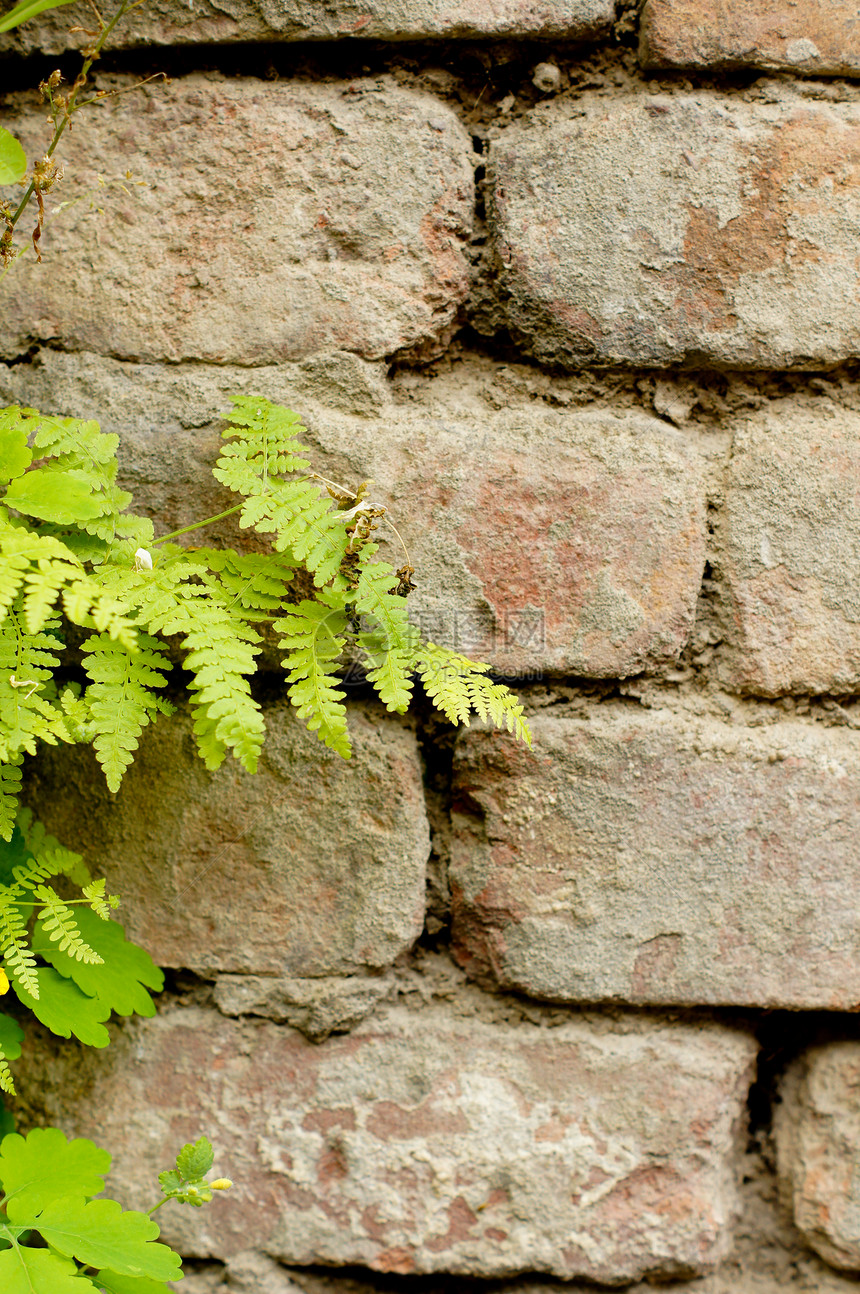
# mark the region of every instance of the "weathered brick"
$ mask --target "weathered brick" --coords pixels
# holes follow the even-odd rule
[[[857,1167],[860,1156],[860,1042],[843,1041],[816,1046],[800,1056],[785,1076],[775,1114],[778,1166],[784,1197],[806,1242],[832,1266],[857,1272],[860,1267],[860,1182]]]
[[[72,149],[76,193],[96,187],[97,175],[119,181],[130,166],[141,186],[98,194],[111,213],[102,219],[83,200],[47,222],[41,267],[30,257],[16,264],[16,289],[3,306],[0,354],[17,354],[32,339],[62,338],[63,346],[138,359],[192,359],[249,364],[302,358],[320,348],[342,346],[372,359],[404,351],[433,355],[450,335],[468,287],[464,242],[473,216],[472,142],[450,109],[432,97],[400,88],[390,78],[323,84],[210,79],[193,76],[111,100],[80,117]],[[45,147],[42,108],[12,122],[32,156]]]
[[[31,803],[50,829],[70,847],[77,848],[123,898],[122,918],[131,936],[146,946],[159,964],[207,973],[221,971],[303,977],[345,973],[388,965],[415,940],[423,925],[425,871],[430,843],[415,735],[383,713],[350,711],[355,754],[349,763],[325,749],[284,703],[267,711],[268,737],[258,773],[250,776],[231,761],[211,775],[194,753],[189,722],[178,715],[147,731],[118,795],[109,793],[89,749],[47,754],[28,784]]]
[[[856,845],[860,824],[860,736],[793,722],[742,731],[709,719],[605,705],[590,720],[537,716],[534,753],[477,730],[460,737],[455,769],[455,836],[451,869],[455,956],[478,979],[552,1000],[659,1004],[735,1004],[768,1007],[854,1009],[860,1000],[860,930],[855,916]]]
[[[791,692],[850,692],[860,683],[860,415],[820,398],[811,408],[782,401],[745,417],[736,426],[727,482],[718,561],[725,584],[728,643],[724,659],[724,676],[730,685],[769,695]]]
[[[860,106],[854,103],[823,105],[786,92],[780,101],[750,103],[708,92],[651,95],[643,91],[617,98],[589,95],[545,104],[498,134],[491,146],[491,222],[500,263],[497,317],[481,327],[506,325],[540,359],[567,366],[622,363],[651,366],[703,362],[729,367],[798,367],[833,363],[860,352],[855,212],[860,174]]]
[[[111,38],[111,48],[150,45],[244,42],[325,41],[345,39],[400,40],[521,36],[573,40],[589,39],[606,33],[614,18],[614,0],[409,0],[408,6],[400,0],[331,0],[323,5],[317,0],[287,0],[251,5],[230,1],[197,0],[192,8],[180,0],[151,0],[144,6],[127,14]],[[44,16],[0,40],[0,49],[57,54],[81,46],[80,27],[92,26],[92,11],[83,2]]]
[[[817,74],[855,75],[860,74],[860,11],[854,0],[802,0],[789,4],[780,0],[683,0],[646,0],[641,17],[641,58],[647,67],[752,67]]]
[[[706,490],[700,461],[668,424],[633,411],[561,411],[525,401],[497,412],[477,400],[451,409],[430,380],[421,406],[382,404],[358,418],[342,414],[344,389],[363,399],[354,357],[342,382],[332,355],[328,368],[334,391],[294,370],[130,366],[107,360],[46,352],[39,367],[16,366],[0,377],[0,397],[101,419],[102,428],[121,434],[124,479],[135,494],[135,507],[151,512],[161,534],[228,506],[227,495],[213,492],[209,468],[218,454],[217,418],[232,391],[255,391],[298,408],[307,421],[318,464],[338,481],[373,479],[375,494],[388,508],[409,550],[418,586],[411,599],[413,618],[429,638],[491,661],[496,668],[513,673],[547,669],[599,677],[625,676],[678,657],[689,637],[705,560]],[[379,532],[396,567],[404,560],[398,544],[384,528]]]
[[[137,1207],[151,1202],[153,1174],[169,1162],[178,1142],[207,1130],[216,1148],[217,1167],[236,1182],[235,1192],[207,1210],[165,1210],[158,1216],[168,1239],[187,1255],[226,1257],[251,1246],[293,1264],[360,1265],[382,1271],[493,1276],[535,1270],[617,1283],[653,1273],[688,1276],[709,1268],[725,1253],[736,1202],[734,1155],[756,1048],[747,1034],[714,1024],[671,1025],[642,1020],[572,1020],[550,1030],[527,1024],[485,1022],[458,1002],[454,1008],[391,1006],[349,1035],[315,1046],[293,1031],[260,1020],[229,1021],[199,1008],[178,1009],[124,1030],[112,1048],[112,1065],[83,1062],[67,1050],[44,1064],[32,1054],[21,1084],[66,1131],[97,1136],[115,1155],[112,1182],[121,1199]]]

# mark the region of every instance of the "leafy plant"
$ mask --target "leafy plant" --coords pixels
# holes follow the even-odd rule
[[[274,626],[283,653],[287,696],[323,742],[347,759],[351,752],[343,687],[338,672],[349,653],[358,658],[387,709],[403,713],[410,704],[416,674],[434,703],[453,723],[468,723],[472,713],[530,740],[521,706],[511,692],[489,676],[488,667],[421,639],[407,617],[411,566],[396,571],[378,556],[377,530],[386,509],[313,473],[299,436],[304,429],[295,413],[260,399],[235,397],[214,475],[242,500],[225,512],[155,540],[151,521],[125,512],[132,497],[117,487],[116,437],[101,433],[96,423],[38,415],[34,410],[13,408],[0,415],[0,481],[6,481],[0,523],[0,833],[11,839],[22,760],[39,742],[91,741],[111,790],[117,790],[145,725],[173,710],[163,691],[171,665],[167,639],[182,653],[198,751],[209,769],[218,768],[228,752],[253,772],[264,741],[264,717],[250,690],[264,622]],[[235,512],[240,526],[272,536],[272,552],[246,555],[231,549],[185,549],[170,541]],[[65,621],[86,630],[80,649],[86,685],[63,684],[57,674],[66,645]],[[310,597],[295,592],[299,576],[311,577]]]
[[[123,927],[110,916],[119,899],[106,893],[105,880],[93,880],[81,857],[62,846],[23,810],[7,844],[0,843],[0,946],[4,969],[0,974],[0,991],[10,991],[51,1032],[99,1048],[107,1047],[110,1037],[105,1025],[111,1014],[152,1016],[156,1011],[149,992],[163,988],[163,975],[145,951],[125,939]],[[18,1059],[24,1034],[15,1018],[0,1013],[0,1091],[14,1095],[14,1085],[8,1061]],[[75,892],[75,897],[62,897],[51,881]]]
[[[181,1148],[174,1169],[160,1175],[163,1196],[147,1213],[125,1210],[114,1200],[92,1198],[103,1193],[112,1156],[85,1138],[69,1141],[58,1128],[33,1129],[25,1138],[12,1132],[0,1142],[0,1287],[4,1294],[91,1294],[169,1294],[166,1282],[182,1279],[180,1256],[158,1240],[159,1228],[150,1216],[168,1200],[201,1204],[211,1201],[213,1191],[231,1186],[227,1179],[205,1180],[213,1162],[212,1147],[205,1137]],[[173,1178],[182,1184],[174,1189]]]

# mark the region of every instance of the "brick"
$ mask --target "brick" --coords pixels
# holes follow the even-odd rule
[[[67,1049],[44,1063],[32,1055],[22,1079],[25,1101],[35,1096],[47,1117],[71,1132],[97,1136],[115,1155],[111,1182],[120,1199],[138,1208],[151,1200],[153,1174],[170,1161],[178,1142],[207,1129],[215,1146],[217,1171],[229,1173],[237,1188],[208,1210],[162,1210],[165,1238],[189,1257],[226,1257],[251,1247],[295,1265],[358,1265],[385,1272],[488,1276],[537,1271],[618,1283],[646,1275],[691,1275],[710,1269],[725,1252],[736,1207],[735,1155],[755,1049],[749,1034],[710,1023],[669,1025],[647,1020],[570,1020],[548,1031],[534,1024],[482,1021],[457,1001],[454,1006],[388,1007],[349,1036],[314,1045],[290,1030],[259,1020],[232,1021],[200,1008],[176,1009],[123,1031],[112,1047],[112,1065],[94,1063]]]
[[[80,851],[123,900],[121,917],[130,935],[147,948],[159,964],[210,974],[218,971],[301,977],[345,974],[388,965],[415,940],[423,926],[425,870],[430,844],[415,735],[381,712],[350,712],[355,754],[349,763],[325,749],[284,703],[267,711],[268,740],[257,775],[247,774],[231,761],[211,775],[194,754],[188,719],[163,720],[144,734],[134,763],[117,795],[110,794],[88,748],[47,753],[28,783],[30,803],[62,842]]]
[[[504,37],[514,36],[582,40],[607,34],[615,15],[613,0],[411,0],[407,6],[400,0],[338,0],[322,5],[316,0],[286,0],[254,6],[198,0],[192,8],[178,0],[153,0],[143,8],[127,15],[111,38],[111,48],[233,42],[330,41],[346,39],[399,40]],[[92,11],[84,4],[73,4],[58,14],[44,15],[0,40],[0,49],[57,54],[80,47],[80,35],[68,29],[92,23]]]
[[[473,214],[472,142],[452,112],[431,96],[400,88],[389,78],[320,84],[209,79],[196,75],[111,100],[83,115],[61,156],[68,157],[77,193],[95,187],[97,174],[118,181],[130,166],[141,186],[100,196],[110,214],[96,219],[84,200],[48,222],[42,244],[43,266],[29,257],[16,265],[16,286],[0,327],[0,354],[16,355],[33,339],[61,338],[64,346],[142,360],[187,358],[245,364],[299,360],[317,350],[341,346],[371,359],[407,351],[426,358],[438,353],[449,338],[468,287],[464,246]],[[44,147],[44,112],[40,110],[6,122],[19,132],[30,156]]]
[[[751,67],[813,74],[860,75],[860,12],[854,0],[802,0],[789,5],[782,0],[704,0],[646,0],[640,21],[640,55],[646,67],[724,68],[729,67]]]
[[[16,366],[0,377],[0,398],[99,418],[104,429],[121,434],[125,484],[135,492],[135,507],[151,512],[161,534],[229,506],[228,496],[213,492],[209,468],[218,454],[217,418],[234,390],[259,392],[298,409],[307,420],[316,459],[338,481],[371,479],[408,546],[418,586],[411,599],[413,619],[431,639],[487,660],[508,673],[546,670],[601,677],[625,676],[677,658],[690,635],[705,559],[706,491],[700,459],[665,422],[631,411],[561,411],[525,401],[496,412],[477,399],[451,408],[443,384],[428,380],[423,404],[368,404],[362,418],[340,412],[350,392],[378,391],[356,359],[343,377],[331,355],[326,373],[331,389],[307,370],[127,366],[108,360],[44,352],[39,367]],[[389,557],[399,566],[404,557],[389,533]],[[220,536],[236,543],[236,532],[223,528]]]
[[[771,696],[789,692],[850,692],[860,684],[860,415],[821,398],[810,407],[781,400],[743,418],[736,427],[727,480],[718,562],[725,585],[727,641],[722,667],[728,685]]]
[[[593,94],[545,104],[500,132],[491,143],[490,219],[499,263],[496,316],[478,324],[485,329],[506,325],[519,343],[543,361],[568,367],[609,364],[790,368],[835,363],[860,351],[854,210],[860,175],[860,104],[826,105],[795,96],[786,88],[777,102],[745,102],[708,92],[651,95],[643,91],[615,99]]]
[[[835,1268],[855,1271],[860,1267],[860,1183],[857,1172],[860,1138],[860,1042],[840,1041],[811,1048],[793,1063],[783,1081],[774,1119],[779,1173],[783,1196],[806,1243]]]
[[[534,753],[473,730],[458,739],[454,792],[455,809],[451,872],[455,957],[479,981],[558,1001],[854,1009],[860,1001],[860,936],[855,915],[856,843],[860,825],[860,742],[857,735],[792,721],[744,731],[709,719],[604,704],[591,719],[537,716]]]

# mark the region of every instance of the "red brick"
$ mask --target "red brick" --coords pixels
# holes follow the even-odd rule
[[[763,694],[854,692],[860,683],[860,415],[822,398],[802,403],[780,401],[747,416],[736,425],[716,561],[725,584],[727,644],[723,650],[722,675],[729,686]]]
[[[69,161],[69,178],[52,193],[51,203],[75,193],[95,191],[110,214],[97,215],[84,200],[48,220],[42,244],[43,266],[28,257],[15,264],[15,292],[6,296],[0,332],[0,354],[16,355],[33,340],[61,339],[63,346],[137,359],[191,359],[249,364],[295,359],[339,345],[373,359],[408,350],[427,358],[440,351],[450,336],[469,285],[464,248],[473,213],[472,141],[448,107],[430,96],[400,88],[388,78],[315,84],[192,76],[105,102],[84,114],[57,155]],[[44,109],[3,122],[19,131],[30,157],[45,149]],[[130,166],[143,187],[129,186],[129,197],[116,186]],[[99,174],[113,183],[106,193],[96,187]]]
[[[583,40],[607,33],[614,18],[614,0],[408,0],[329,0],[323,5],[317,0],[279,0],[279,4],[223,5],[214,0],[196,0],[193,8],[181,0],[153,0],[125,17],[111,39],[111,48],[147,45],[249,42],[368,40],[410,40],[503,37],[513,36]],[[60,53],[80,46],[80,37],[73,29],[92,20],[92,12],[86,4],[73,4],[58,14],[47,14],[21,28],[11,37],[0,37],[0,46],[28,52]]]
[[[792,1065],[782,1081],[775,1116],[778,1168],[783,1196],[806,1243],[834,1267],[855,1272],[860,1268],[860,1231],[857,1220],[860,1203],[860,1183],[857,1169],[860,1143],[860,1042],[842,1041],[815,1046],[802,1054]]]
[[[557,1001],[853,1009],[860,1003],[860,929],[856,920],[857,840],[860,833],[860,738],[854,733],[789,722],[747,730],[680,714],[604,704],[590,719],[537,716],[533,754],[488,732],[471,731],[458,739],[454,792],[455,816],[451,871],[455,956],[471,975],[486,983]]]
[[[216,1170],[234,1179],[234,1191],[207,1210],[163,1209],[158,1216],[166,1238],[186,1255],[224,1258],[252,1246],[289,1263],[362,1266],[402,1274],[429,1272],[490,1277],[531,1270],[616,1283],[651,1273],[667,1277],[708,1271],[725,1252],[736,1207],[735,1158],[755,1049],[747,1034],[707,1022],[673,1025],[635,1019],[594,1022],[577,1018],[548,1030],[534,1024],[488,1023],[474,1014],[474,1002],[455,997],[454,1007],[386,1008],[352,1034],[314,1046],[293,1031],[254,1019],[237,1022],[197,1008],[174,1010],[125,1030],[112,1047],[112,1064],[88,1063],[67,1047],[57,1059],[31,1055],[23,1082],[49,1118],[72,1133],[96,1136],[115,1156],[111,1182],[123,1203],[150,1206],[155,1173],[169,1164],[178,1143],[207,1131],[216,1147]]]
[[[146,731],[119,794],[111,795],[89,749],[47,753],[27,787],[31,804],[57,837],[86,856],[88,863],[124,899],[120,916],[130,935],[145,946],[159,964],[207,973],[225,971],[313,978],[386,966],[413,943],[422,929],[429,836],[415,735],[383,713],[350,711],[355,753],[350,763],[326,750],[284,703],[267,711],[268,737],[258,773],[250,776],[231,760],[215,774],[207,773],[193,749],[189,721],[177,715]]]
[[[860,352],[855,206],[860,177],[860,106],[852,102],[826,105],[796,96],[786,89],[778,102],[749,102],[709,92],[651,95],[643,91],[614,98],[596,94],[553,100],[500,132],[491,144],[491,220],[500,267],[497,283],[498,317],[480,326],[506,325],[537,358],[559,365],[626,364],[654,367],[680,363],[748,368],[782,368],[832,364]]]
[[[751,67],[813,74],[860,75],[860,11],[853,0],[755,0],[646,0],[641,17],[641,56],[646,67]]]

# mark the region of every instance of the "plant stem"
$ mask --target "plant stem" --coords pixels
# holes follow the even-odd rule
[[[233,507],[221,513],[190,525],[176,530],[153,541],[152,546],[159,544],[195,530],[215,523],[241,510],[244,504],[238,504]]]
[[[68,101],[61,120],[56,126],[54,134],[45,156],[52,156],[76,108],[76,99],[79,92],[83,87],[90,69],[98,57],[107,39],[120,20],[133,5],[129,0],[123,0],[116,14],[104,28],[92,49],[72,87]],[[35,192],[35,181],[31,181],[16,211],[9,219],[7,228],[14,228],[29,204]]]

